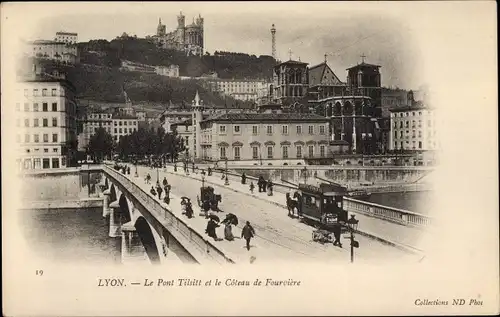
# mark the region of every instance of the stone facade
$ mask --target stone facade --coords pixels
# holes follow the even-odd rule
[[[181,13],[177,16],[178,24],[176,29],[168,33],[166,31],[166,25],[162,24],[160,18],[157,28],[157,34],[153,37],[161,47],[169,49],[174,49],[186,52],[189,55],[203,55],[204,51],[204,19],[199,15],[195,22],[193,17],[193,23],[187,26],[185,22],[185,16]]]

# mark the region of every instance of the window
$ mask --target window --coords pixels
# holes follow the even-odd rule
[[[42,89],[42,96],[47,96],[47,89]]]
[[[321,158],[325,157],[325,147],[326,146],[322,145],[320,147],[320,157],[323,157]]]
[[[52,103],[52,111],[55,112],[57,111],[57,103]]]
[[[34,112],[38,112],[39,111],[39,107],[38,103],[34,103],[33,106],[33,110]]]
[[[28,96],[28,89],[24,89],[24,96]]]
[[[24,125],[25,127],[29,127],[29,119],[24,119]]]
[[[50,140],[49,139],[48,134],[43,134],[43,142],[46,143]]]
[[[419,149],[422,149],[422,143],[423,142],[419,141],[418,146]]]
[[[48,127],[48,119],[47,118],[43,118],[43,127]]]
[[[20,103],[16,103],[16,111],[20,111]]]
[[[56,90],[54,87],[51,91],[51,95],[54,96],[56,96]]]
[[[127,126],[127,121],[124,121],[124,125]]]
[[[186,144],[186,146],[189,146],[189,137],[186,136],[185,140]]]
[[[273,132],[272,126],[270,125],[269,124],[266,128],[267,135],[268,134],[272,134]]]
[[[58,152],[58,148],[53,148],[53,152],[56,153]]]
[[[30,141],[30,135],[29,134],[25,134],[25,138],[24,142],[27,143],[31,142]]]
[[[117,133],[117,128],[114,128],[114,133]]]
[[[282,134],[284,135],[288,135],[288,127],[287,125],[283,125],[282,128]]]
[[[43,112],[47,112],[48,110],[48,103],[43,103],[42,106],[42,110]]]
[[[114,126],[117,126],[117,121],[114,121]]]
[[[45,169],[50,168],[50,159],[48,158],[44,158],[42,162],[43,162],[43,168]]]
[[[35,143],[39,143],[39,135],[38,134],[34,134],[34,141]]]
[[[302,146],[298,145],[297,147],[296,145],[296,157],[298,158],[302,158]]]
[[[119,121],[119,126],[122,126],[123,124],[123,122],[121,121]]]
[[[418,133],[418,137],[422,137],[422,131],[419,130]]]
[[[236,160],[240,160],[240,147],[234,147],[234,159]]]
[[[52,142],[54,143],[58,142],[58,134],[53,134],[52,137]]]
[[[267,149],[267,157],[268,159],[272,159],[273,157],[273,148],[272,146],[268,146]]]
[[[254,159],[258,159],[258,147],[254,147],[256,146],[252,147],[252,158]]]
[[[431,120],[428,120],[428,126],[431,127],[432,125],[432,124]]]
[[[397,138],[397,131],[394,131],[394,138]]]
[[[220,127],[219,125],[219,133],[221,134],[225,134],[226,132],[226,126],[221,125]]]
[[[318,128],[320,129],[320,133],[321,135],[325,135],[325,126],[322,125]]]
[[[35,158],[34,161],[34,168],[36,169],[40,169],[41,167],[41,159],[39,158]]]
[[[403,149],[403,142],[400,142],[400,149]]]
[[[52,119],[52,125],[53,127],[57,127],[57,119],[58,118],[54,117]]]
[[[288,146],[283,146],[282,151],[283,160],[284,159],[288,159]]]
[[[416,137],[416,133],[415,130],[412,130],[412,138],[415,138]]]
[[[403,121],[400,121],[400,128],[403,128]]]
[[[38,89],[33,89],[33,96],[38,96]]]
[[[253,127],[252,125],[252,133],[253,135],[257,135],[258,133],[258,126],[254,125]]]
[[[24,103],[24,110],[25,112],[29,112],[29,103]]]
[[[52,158],[52,168],[59,168],[59,158]]]
[[[400,132],[400,138],[403,138],[403,133],[405,132],[401,131]]]
[[[220,150],[220,157],[224,159],[225,157],[226,159],[226,149],[225,147],[221,147]]]
[[[314,146],[310,145],[309,147],[308,145],[308,153],[309,157],[313,157],[314,155]]]
[[[314,126],[310,125],[308,127],[308,133],[310,134],[314,134]]]
[[[234,133],[241,133],[240,127],[241,126],[238,125],[234,126]]]

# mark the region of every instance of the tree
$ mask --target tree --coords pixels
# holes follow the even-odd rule
[[[97,161],[102,161],[106,156],[110,156],[114,148],[114,142],[112,136],[103,128],[98,128],[94,135],[90,138],[87,150],[89,155],[90,155]]]

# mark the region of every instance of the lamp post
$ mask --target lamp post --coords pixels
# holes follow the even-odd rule
[[[203,173],[201,174],[202,182],[202,188],[206,187],[204,186],[205,178],[205,174]]]
[[[351,259],[351,263],[355,262],[354,261],[354,248],[359,248],[359,242],[355,240],[354,239],[354,231],[356,231],[358,226],[359,220],[355,219],[355,215],[351,215],[347,222],[347,225],[349,229],[350,233],[350,247],[351,255],[350,253]]]
[[[135,162],[134,166],[135,164],[135,172],[134,176],[136,177],[140,176],[138,174],[137,159],[135,159],[134,164]]]
[[[225,163],[225,180],[224,184],[227,185],[229,185],[228,174],[227,175],[228,169],[228,161],[226,156]]]

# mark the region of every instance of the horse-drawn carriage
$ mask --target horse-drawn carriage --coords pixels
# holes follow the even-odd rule
[[[289,206],[289,214],[291,206],[293,216],[293,209],[296,209],[299,217],[302,217],[302,221],[312,223],[317,229],[313,234],[313,241],[328,242],[332,242],[335,230],[345,231],[348,215],[343,206],[343,196],[347,194],[347,189],[341,186],[323,183],[319,187],[306,184],[299,184],[298,190],[294,195],[294,201],[287,194],[287,206]]]
[[[200,208],[204,211],[208,211],[207,208],[210,209],[214,211],[220,211],[218,207],[218,203],[222,201],[222,196],[219,194],[215,194],[214,189],[213,187],[209,186],[205,186],[200,188],[200,194],[201,195],[197,196],[197,201]]]

